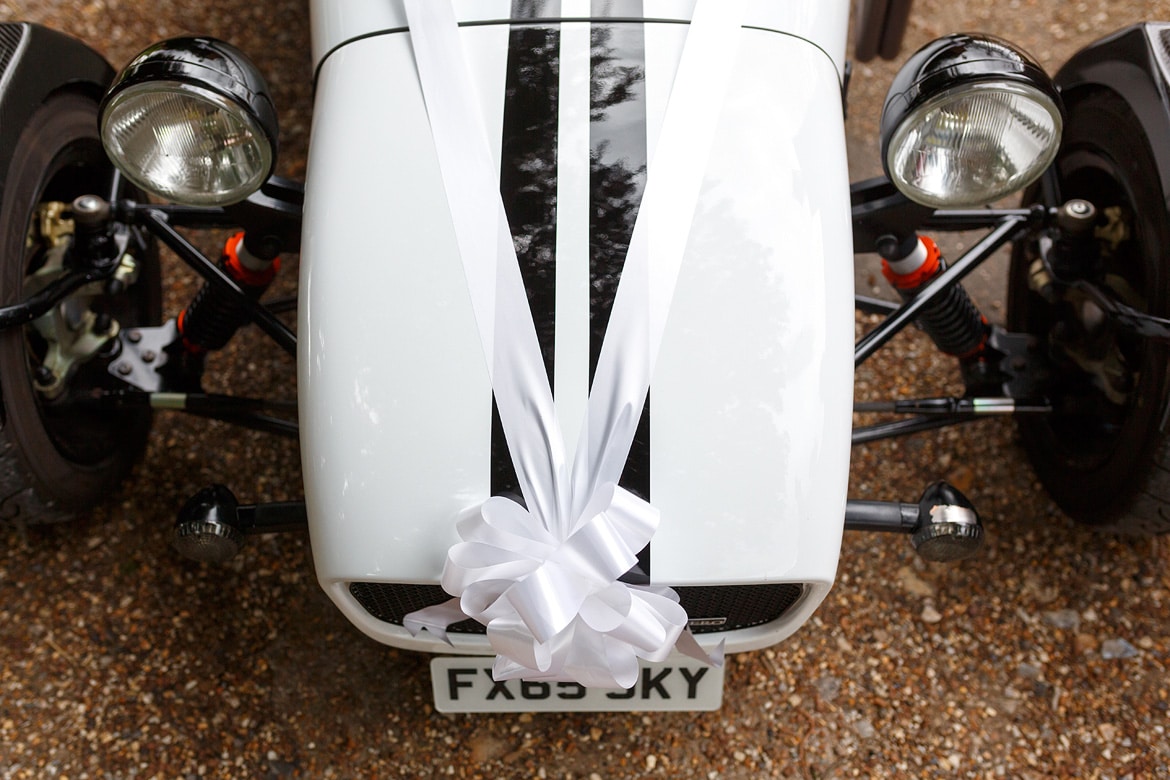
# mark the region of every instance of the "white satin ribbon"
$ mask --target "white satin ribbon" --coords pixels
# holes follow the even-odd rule
[[[412,46],[494,395],[527,508],[499,496],[464,512],[456,525],[462,541],[450,549],[441,582],[456,600],[407,615],[404,625],[415,635],[424,628],[446,638],[446,627],[469,616],[484,624],[496,657],[494,677],[574,681],[590,687],[630,687],[638,678],[639,659],[662,661],[673,649],[718,664],[723,651],[708,656],[686,629],[687,616],[671,588],[633,586],[619,581],[657,529],[659,517],[653,506],[617,486],[646,398],[736,50],[741,24],[742,0],[697,1],[613,305],[587,405],[582,435],[570,467],[499,188],[484,122],[460,40],[451,0],[405,0]]]

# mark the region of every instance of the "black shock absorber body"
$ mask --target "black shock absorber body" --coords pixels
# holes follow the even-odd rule
[[[964,361],[977,359],[986,347],[990,326],[961,284],[954,283],[930,300],[919,313],[918,321],[940,350]],[[945,270],[945,263],[938,248],[930,238],[913,236],[908,241],[884,243],[878,248],[883,257],[882,268],[883,274],[905,301],[914,298],[921,289]]]
[[[247,322],[247,313],[238,298],[223,286],[205,282],[188,306],[179,314],[177,325],[184,349],[192,358],[201,358],[205,353],[223,348],[241,326]],[[257,300],[269,286],[279,268],[279,258],[260,258],[247,249],[244,233],[238,233],[227,240],[220,261],[220,267],[240,288],[249,299]]]

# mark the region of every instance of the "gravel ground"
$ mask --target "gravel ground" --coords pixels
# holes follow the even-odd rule
[[[150,449],[128,487],[68,527],[0,528],[0,778],[371,777],[399,776],[620,778],[650,775],[708,778],[863,776],[1044,777],[1149,777],[1170,775],[1167,709],[1170,704],[1170,545],[1161,540],[1121,540],[1089,533],[1072,525],[1041,492],[1006,422],[991,422],[855,449],[851,476],[853,497],[911,500],[934,478],[947,478],[971,495],[987,521],[989,542],[977,559],[952,566],[924,564],[903,539],[847,535],[837,585],[811,623],[787,644],[729,659],[724,709],[710,714],[443,716],[431,711],[427,657],[386,649],[362,636],[335,611],[315,583],[306,539],[293,535],[261,538],[227,567],[207,567],[179,561],[167,548],[174,508],[202,485],[223,480],[247,502],[293,498],[301,493],[295,445],[175,417],[159,417]],[[306,13],[298,1],[175,0],[166,2],[0,2],[0,19],[36,19],[77,34],[120,64],[152,39],[199,31],[234,41],[268,73],[282,111],[283,173],[301,175],[311,112]],[[1141,18],[1170,17],[1170,4],[1016,2],[919,2],[908,35],[908,51],[937,35],[960,29],[989,29],[1021,43],[1052,69],[1094,36]],[[958,375],[922,337],[909,333],[857,374],[858,398],[954,392]],[[249,394],[291,395],[293,364],[248,332],[211,369],[219,387]],[[875,173],[877,108],[895,68],[879,62],[855,70],[848,127],[855,178]],[[173,268],[167,298],[172,312],[191,294],[190,274]],[[993,287],[981,295],[994,318],[1003,308]],[[292,287],[297,264],[290,262],[283,283]]]

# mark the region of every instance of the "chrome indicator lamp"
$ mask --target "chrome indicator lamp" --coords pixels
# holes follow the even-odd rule
[[[238,49],[222,41],[205,37],[184,37],[160,42],[143,51],[120,73],[102,101],[100,123],[102,143],[113,164],[135,185],[164,199],[191,206],[222,206],[241,201],[257,190],[272,173],[276,158],[278,128],[277,116],[266,82],[256,68]]]
[[[1049,76],[1027,54],[1006,41],[986,35],[960,34],[936,39],[911,56],[895,77],[884,103],[881,122],[882,159],[887,175],[899,190],[913,201],[937,208],[958,208],[986,205],[1035,181],[1053,161],[1058,149],[1063,122],[1061,99]]]

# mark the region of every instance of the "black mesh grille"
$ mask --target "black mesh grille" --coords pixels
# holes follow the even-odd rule
[[[19,46],[24,34],[25,26],[21,24],[0,24],[0,78],[6,72]]]
[[[804,590],[800,584],[777,584],[736,586],[693,586],[675,587],[682,605],[691,619],[691,631],[696,634],[736,630],[764,624],[780,618],[798,601]],[[449,596],[438,586],[356,582],[350,584],[349,590],[362,607],[378,620],[401,626],[403,617],[410,612],[449,600]],[[448,630],[455,633],[484,633],[484,627],[476,621],[469,619],[453,625]]]

